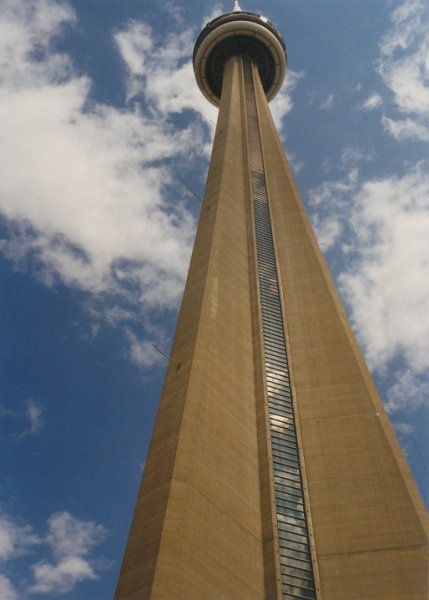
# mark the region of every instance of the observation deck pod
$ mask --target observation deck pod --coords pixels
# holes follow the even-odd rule
[[[285,74],[287,61],[285,44],[279,32],[267,18],[254,13],[242,11],[234,11],[222,15],[207,24],[200,34],[195,45],[193,57],[193,63],[196,80],[199,87],[204,96],[213,104],[218,107],[220,102],[224,68],[227,59],[233,55],[242,55],[249,56],[257,64],[263,88],[269,101],[277,94],[283,82]]]

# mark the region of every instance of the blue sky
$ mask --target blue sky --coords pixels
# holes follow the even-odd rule
[[[49,599],[102,600],[112,597],[146,453],[166,361],[153,344],[168,352],[187,268],[203,190],[216,112],[204,99],[195,85],[190,60],[194,41],[204,22],[231,7],[202,0],[179,3],[142,0],[0,0],[0,334],[1,338],[0,455],[0,599],[5,600]],[[429,503],[428,481],[429,233],[429,8],[420,0],[292,0],[249,2],[243,8],[268,15],[285,37],[289,63],[285,86],[272,106],[294,172],[322,248],[347,307],[350,318],[425,501]]]

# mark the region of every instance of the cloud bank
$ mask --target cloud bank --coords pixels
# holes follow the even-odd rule
[[[428,396],[429,386],[427,375],[429,367],[429,264],[427,233],[429,229],[429,164],[423,162],[405,172],[402,176],[392,175],[377,179],[363,180],[357,168],[352,169],[343,180],[327,182],[312,191],[310,199],[314,213],[313,221],[324,250],[335,249],[337,256],[343,256],[344,264],[338,278],[341,293],[351,311],[352,323],[364,349],[370,367],[376,370],[388,388],[386,408],[393,413],[406,409],[418,409]]]
[[[70,57],[56,48],[56,41],[70,32],[77,23],[77,18],[68,2],[57,0],[5,0],[0,7],[0,75],[2,82],[0,101],[0,211],[7,234],[0,242],[0,251],[18,265],[26,264],[30,256],[34,274],[47,285],[63,284],[83,292],[98,302],[97,309],[111,325],[129,321],[154,312],[175,307],[181,294],[195,229],[195,211],[190,209],[177,190],[182,187],[172,167],[175,161],[188,161],[208,153],[217,112],[198,91],[192,71],[191,56],[195,31],[182,26],[179,33],[168,34],[159,39],[146,22],[132,21],[112,35],[112,42],[123,61],[127,83],[127,93],[121,108],[93,100],[93,83],[88,75],[78,74]],[[131,358],[136,364],[149,365],[154,362],[153,352],[147,352],[153,338],[134,332],[125,334],[132,341]],[[273,109],[280,120],[291,108],[289,92],[296,79],[293,74]],[[154,339],[159,341],[164,335],[157,331]]]
[[[385,114],[382,121],[386,131],[396,139],[418,139],[429,142],[429,12],[428,5],[422,0],[407,0],[392,13],[392,27],[381,40],[380,47],[380,57],[378,63],[378,71],[393,97],[396,113],[389,116]],[[368,99],[366,108],[373,108],[374,100]]]
[[[32,582],[28,584],[29,578],[27,573],[21,572],[19,579],[0,574],[0,597],[4,600],[18,600],[29,595],[48,594],[62,595],[72,591],[79,582],[97,579],[100,572],[100,561],[94,560],[92,556],[94,548],[106,539],[107,532],[103,526],[90,521],[80,520],[66,511],[51,514],[48,520],[48,533],[45,535],[37,534],[31,526],[20,524],[8,515],[0,515],[0,566],[4,567],[5,563],[26,555],[30,555],[28,569],[32,574]],[[52,559],[40,558],[40,553],[45,553],[48,547],[52,555]],[[36,561],[35,554],[39,557]]]
[[[178,129],[169,124],[166,116],[187,106],[186,101],[166,108],[162,116],[144,113],[137,102],[127,111],[91,100],[91,79],[76,73],[69,57],[56,51],[54,41],[76,19],[69,5],[51,0],[4,1],[0,10],[0,41],[2,92],[0,99],[0,115],[2,143],[0,153],[0,209],[9,231],[9,238],[1,241],[1,251],[18,262],[30,253],[38,264],[39,277],[49,285],[60,279],[64,284],[96,295],[111,294],[148,308],[170,306],[176,303],[181,290],[189,256],[195,222],[193,216],[181,201],[167,195],[172,173],[160,161],[185,155],[192,156],[202,136],[200,120]],[[166,63],[175,61],[172,42],[163,49]]]

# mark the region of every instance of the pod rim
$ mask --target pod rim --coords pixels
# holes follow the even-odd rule
[[[258,56],[257,62],[262,82],[269,101],[278,93],[284,79],[287,59],[284,41],[278,30],[264,17],[258,14],[241,11],[223,14],[207,24],[198,37],[194,48],[193,59],[194,71],[198,86],[205,97],[217,107],[220,103],[220,95],[219,82],[213,79],[213,62],[219,61],[215,66],[217,70],[222,69],[225,56],[228,52],[235,53],[234,47],[242,47],[245,54],[253,53]]]

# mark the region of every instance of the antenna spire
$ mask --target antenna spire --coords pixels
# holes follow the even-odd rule
[[[234,3],[232,11],[235,12],[241,12],[242,9],[241,8],[238,3],[238,0],[234,0]]]

